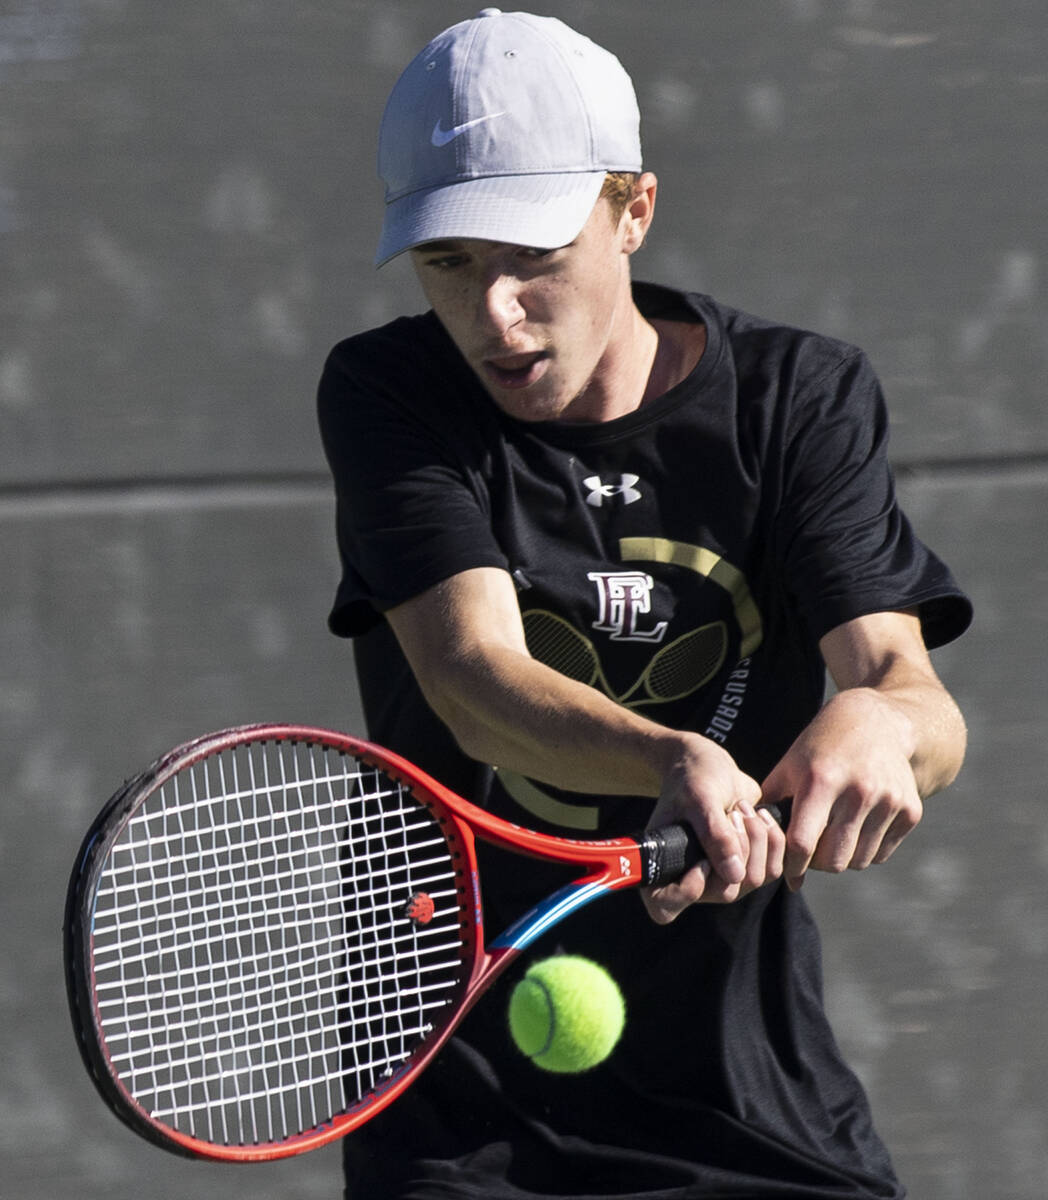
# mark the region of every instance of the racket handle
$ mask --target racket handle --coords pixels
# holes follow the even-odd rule
[[[679,823],[644,832],[639,838],[645,867],[644,886],[655,886],[672,882],[679,878],[689,869],[708,857],[691,825]],[[785,826],[789,818],[789,800],[779,805],[763,805],[780,826]]]

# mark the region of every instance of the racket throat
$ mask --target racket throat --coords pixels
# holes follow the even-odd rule
[[[511,925],[491,943],[489,948],[492,953],[518,953],[522,951],[549,929],[573,912],[607,893],[610,889],[606,880],[598,879],[573,883],[562,887]]]

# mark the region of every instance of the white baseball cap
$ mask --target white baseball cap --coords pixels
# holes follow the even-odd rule
[[[375,262],[379,266],[411,247],[433,240],[475,238],[543,248],[565,246],[577,236],[594,208],[607,171],[641,171],[640,118],[632,82],[616,57],[556,19],[486,7],[476,18],[454,25],[436,37],[405,69],[388,99],[379,134],[379,173],[386,186],[385,218]]]

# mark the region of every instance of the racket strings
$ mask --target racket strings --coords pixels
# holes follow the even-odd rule
[[[292,742],[266,742],[227,749],[177,773],[146,799],[110,850],[98,889],[92,936],[92,963],[99,1021],[107,1053],[120,1083],[149,1116],[191,1136],[226,1145],[277,1142],[307,1131],[365,1100],[404,1066],[463,986],[462,882],[457,875],[457,856],[434,813],[386,775],[340,752]],[[421,891],[435,904],[433,920],[423,925],[407,915],[412,897]]]

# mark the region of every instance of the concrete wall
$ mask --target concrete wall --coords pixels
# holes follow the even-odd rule
[[[381,201],[373,169],[377,116],[399,67],[438,29],[474,11],[446,0],[278,4],[272,0],[6,0],[0,7],[0,1051],[0,1195],[32,1200],[338,1195],[337,1150],[262,1169],[186,1164],[141,1143],[102,1109],[76,1055],[65,1012],[59,939],[65,883],[84,827],[119,781],[180,739],[241,720],[290,719],[362,731],[348,648],[327,635],[323,622],[336,578],[331,505],[313,418],[313,389],[327,348],[341,336],[421,304],[403,265],[371,271]],[[921,531],[951,562],[979,608],[976,629],[936,659],[970,718],[972,748],[965,775],[888,868],[808,884],[825,931],[829,1005],[915,1200],[1042,1200],[1048,1178],[1048,1025],[1042,1000],[1048,956],[1048,837],[1043,820],[1048,468],[1048,320],[1046,206],[1048,199],[1048,11],[1039,0],[737,0],[733,2],[552,0],[543,6],[616,50],[638,83],[648,165],[661,175],[659,220],[635,272],[856,341],[868,349],[889,393],[902,494]]]

